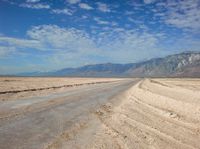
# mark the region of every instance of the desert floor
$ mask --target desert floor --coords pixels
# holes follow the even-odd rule
[[[187,79],[179,78],[145,79],[129,78],[125,79],[103,78],[14,78],[5,77],[0,79],[0,149],[53,149],[105,149],[143,149],[151,148],[158,149],[196,149],[200,149],[200,79]]]

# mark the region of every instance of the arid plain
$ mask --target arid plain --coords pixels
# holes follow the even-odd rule
[[[158,78],[152,79],[148,78],[144,79],[134,78],[44,78],[2,77],[0,80],[0,149],[19,149],[23,148],[28,149],[92,149],[100,148],[103,149],[133,149],[137,148],[174,149],[200,149],[200,79],[180,78]]]

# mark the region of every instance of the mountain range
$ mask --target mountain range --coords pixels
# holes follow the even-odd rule
[[[47,72],[41,72],[21,73],[16,75],[21,76],[63,76],[84,77],[200,77],[200,52],[185,52],[183,53],[171,55],[161,58],[156,58],[152,59],[142,62],[137,63],[119,64],[108,63],[100,64],[86,65],[81,67],[75,68],[67,68],[55,71]]]

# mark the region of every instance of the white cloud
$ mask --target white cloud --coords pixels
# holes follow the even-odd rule
[[[26,32],[29,39],[21,39],[2,36],[0,36],[0,45],[4,45],[8,47],[16,47],[16,49],[33,49],[43,51],[56,51],[73,53],[74,52],[80,52],[88,49],[90,50],[95,49],[94,46],[95,45],[92,39],[88,35],[88,34],[83,31],[72,28],[68,29],[64,28],[61,28],[55,25],[43,25],[39,26],[36,26]]]
[[[110,8],[107,6],[107,4],[99,2],[97,2],[98,8],[100,11],[105,12],[111,12]]]
[[[122,28],[111,29],[114,31],[110,33],[106,33],[106,32],[102,34],[102,38],[99,38],[100,49],[102,49],[102,55],[104,55],[108,60],[112,60],[114,62],[121,63],[121,62],[125,63],[138,61],[155,57],[164,54],[164,51],[158,46],[159,44],[159,39],[155,36],[151,34],[146,32],[142,33],[139,33],[134,30],[126,30]]]
[[[0,46],[0,58],[3,57],[4,57],[11,54],[15,51],[15,48],[14,47]]]
[[[75,51],[82,48],[83,49],[89,47],[93,45],[93,42],[85,32],[73,28],[69,29],[61,28],[55,25],[44,25],[40,26],[37,26],[28,31],[27,34],[31,39],[39,41],[43,46],[48,47],[51,49],[62,50],[68,50],[72,51],[75,50]]]
[[[19,5],[22,7],[34,9],[50,9],[50,5],[37,3],[36,4],[34,3],[26,3]]]
[[[65,59],[76,58],[82,61],[75,62],[80,64],[85,61],[94,62],[95,60],[91,61],[88,57],[93,56],[91,57],[97,56],[104,57],[105,61],[122,62],[130,62],[151,56],[155,55],[155,49],[157,50],[158,39],[154,36],[150,34],[146,33],[139,34],[132,30],[128,31],[122,28],[115,28],[111,30],[107,29],[99,34],[97,39],[89,36],[86,32],[72,28],[68,29],[59,27],[55,25],[43,25],[39,26],[36,26],[27,31],[27,35],[30,39],[20,39],[1,36],[0,39],[0,43],[8,46],[9,47],[14,47],[17,49],[27,49],[28,53],[30,51],[28,49],[32,49],[44,51],[52,51],[55,55],[50,55],[49,59],[58,58],[57,60],[61,62]]]
[[[119,24],[116,22],[112,21],[111,24],[113,26],[117,26]]]
[[[33,3],[40,2],[40,0],[26,0],[27,3]]]
[[[64,9],[56,9],[52,10],[53,13],[60,14],[72,15],[73,14],[72,10],[66,8]]]
[[[30,48],[37,49],[41,49],[43,48],[40,43],[39,41],[35,40],[21,39],[9,37],[4,36],[0,36],[0,44],[7,45],[9,47],[17,47]]]
[[[145,5],[146,4],[150,4],[155,2],[157,0],[144,0]]]
[[[81,61],[75,62],[77,66],[86,61],[93,63],[98,62],[98,60],[90,60],[89,56],[90,57],[94,57],[96,56],[105,58],[105,62],[132,62],[150,58],[164,54],[166,54],[159,48],[159,38],[158,38],[152,34],[146,32],[142,33],[135,32],[134,30],[126,30],[122,28],[114,28],[110,30],[106,27],[106,31],[102,31],[98,36],[98,39],[94,39],[83,31],[78,30],[74,29],[68,29],[60,28],[57,26],[45,26],[41,27],[37,27],[31,30],[28,34],[32,39],[41,41],[45,39],[44,43],[45,43],[54,49],[62,49],[57,51],[55,57],[54,55],[54,60],[57,59],[57,63],[62,62],[64,58],[66,62],[75,58]],[[70,62],[70,65],[73,65],[73,62]]]
[[[181,38],[172,39],[171,38],[169,47],[178,53],[186,51],[200,51],[200,42],[198,38],[194,38],[193,36],[186,34],[184,36],[183,34]]]
[[[125,11],[125,15],[132,15],[136,12],[133,11]]]
[[[186,0],[182,0],[182,1],[168,3],[167,8],[168,6],[168,11],[167,16],[165,22],[168,24],[173,25],[179,28],[182,28],[187,29],[185,28],[191,29],[197,31],[199,31],[200,29],[200,5],[199,0],[189,0],[191,1]]]
[[[128,17],[128,20],[131,22],[135,22],[135,21],[132,17]]]
[[[94,20],[98,23],[96,24],[105,25],[109,24],[109,22],[107,21],[101,20],[100,18],[96,17],[94,17]]]
[[[21,55],[20,51],[23,51],[23,54],[29,54],[32,56],[37,57],[37,59],[42,59],[42,61],[46,61],[48,64],[49,69],[58,69],[64,67],[66,67],[66,65],[77,66],[83,64],[84,61],[93,62],[87,58],[92,55],[97,56],[99,52],[95,45],[94,41],[88,34],[83,31],[72,28],[68,29],[64,28],[61,28],[55,25],[42,25],[40,26],[36,26],[27,31],[27,35],[30,39],[21,39],[2,36],[0,36],[0,45],[6,47],[1,50],[0,48],[0,54],[3,55],[7,54],[6,50],[12,47],[16,47],[15,57],[17,54],[17,56]],[[43,55],[38,54],[34,55],[32,54],[31,50],[40,51],[47,54]],[[76,59],[78,61],[73,61]]]
[[[89,17],[85,15],[82,15],[81,18],[83,19],[87,19]]]
[[[134,62],[155,57],[164,55],[167,53],[160,46],[160,39],[166,35],[160,34],[152,34],[147,31],[142,32],[137,32],[134,30],[127,30],[123,28],[117,27],[112,27],[112,28],[104,26],[101,32],[96,32],[95,35],[94,37],[89,35],[84,31],[73,28],[62,28],[58,26],[54,25],[39,25],[41,26],[36,26],[27,31],[27,35],[28,39],[22,39],[7,37],[3,35],[0,36],[0,45],[4,48],[0,48],[0,55],[7,55],[13,50],[8,50],[10,52],[6,53],[6,50],[10,48],[11,49],[14,47],[15,53],[21,49],[28,53],[33,54],[29,51],[36,50],[46,54],[44,55],[37,55],[40,59],[44,59],[48,64],[49,69],[57,69],[62,67],[75,66],[79,66],[84,64],[85,62],[90,63],[98,63],[109,62],[122,63]],[[185,43],[184,47],[188,48],[187,45],[195,49],[199,46],[198,40],[194,42],[195,41],[188,37],[176,42],[181,43]],[[99,29],[93,28],[97,31]],[[100,59],[96,58],[100,56]],[[182,47],[178,47],[179,49]]]
[[[82,0],[67,0],[65,1],[71,4],[76,4],[80,2]]]
[[[80,2],[79,7],[86,10],[92,10],[94,8],[89,5],[85,3],[81,3]]]

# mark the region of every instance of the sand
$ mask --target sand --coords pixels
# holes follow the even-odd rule
[[[123,79],[115,78],[71,78],[59,77],[61,78],[53,77],[0,77],[0,101],[11,100],[19,99],[36,96],[43,95],[47,95],[50,93],[62,92],[69,88],[74,87],[85,85],[89,85],[93,84],[111,82],[120,80],[124,80]]]
[[[139,149],[143,148],[145,149],[149,148],[158,149],[189,149],[200,148],[200,92],[199,88],[200,84],[200,79],[144,79],[119,96],[112,99],[109,103],[102,105],[100,109],[96,110],[90,121],[86,121],[78,125],[70,131],[64,133],[60,136],[51,145],[47,147],[48,149],[67,148],[90,148],[94,149],[98,148],[103,149],[133,149],[137,148]]]
[[[106,100],[106,103],[99,103],[98,108],[88,109],[89,113],[74,118],[76,121],[57,135],[49,142],[44,143],[43,149],[70,149],[74,148],[81,149],[145,149],[149,148],[152,149],[200,149],[200,79],[172,79],[166,78],[164,79],[142,79],[128,89]],[[111,79],[110,81],[115,81]]]

